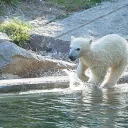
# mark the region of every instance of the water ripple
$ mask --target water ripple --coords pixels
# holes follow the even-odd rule
[[[37,92],[22,93],[18,94],[0,95],[0,127],[7,128],[126,128],[128,125],[128,93],[125,91],[120,91],[119,89],[102,91],[102,90],[97,89],[81,90],[71,90],[67,89],[68,90],[51,91],[43,92],[39,91]]]

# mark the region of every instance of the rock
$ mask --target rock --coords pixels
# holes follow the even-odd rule
[[[128,83],[128,72],[127,70],[119,80],[117,84],[123,84]]]
[[[0,83],[0,93],[4,93],[19,92],[23,91],[36,90],[43,90],[48,89],[48,90],[52,89],[57,88],[61,89],[68,88],[70,83],[69,78],[68,76],[62,76],[58,77],[48,77],[32,78],[17,79],[5,80],[1,80]]]
[[[70,51],[69,50],[70,42],[68,41],[63,41],[58,39],[54,39],[54,38],[41,35],[35,34],[31,34],[31,36],[29,46],[26,46],[35,51],[41,51],[46,50],[44,51],[50,52],[54,50],[61,53],[66,54]]]
[[[118,34],[126,38],[127,38],[128,32],[128,27],[127,23],[128,19],[128,10],[127,6],[128,2],[127,0],[121,1],[123,0],[110,0],[112,1],[107,1],[102,3],[97,6],[81,11],[73,13],[73,14],[68,16],[68,17],[58,20],[55,20],[55,21],[43,26],[43,25],[39,27],[35,28],[34,28],[32,33],[48,36],[62,40],[66,41],[70,41],[70,38],[72,35],[76,37],[83,37],[93,39],[93,38],[98,39],[108,34],[112,34],[113,33]]]
[[[11,41],[9,37],[8,38],[7,34],[0,32],[0,42],[1,44],[4,40],[4,42],[9,41]]]
[[[54,39],[54,38],[41,35],[35,34],[31,34],[30,43],[23,47],[26,49],[30,49],[37,52],[38,53],[44,56],[47,56],[51,58],[64,60],[67,61],[71,61],[68,58],[69,49],[70,43],[69,41],[65,41],[57,39]]]
[[[73,69],[75,66],[76,65],[68,62],[66,62],[64,61],[51,59],[38,55],[35,53],[31,51],[28,51],[24,49],[9,41],[4,41],[4,39],[1,39],[3,37],[0,37],[0,67],[1,74],[12,74],[23,78],[28,77],[34,77],[41,76],[44,74],[46,75],[48,72],[48,75],[52,75],[52,74],[57,72],[61,72],[62,69]]]

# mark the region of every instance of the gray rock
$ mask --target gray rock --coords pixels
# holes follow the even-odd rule
[[[89,9],[79,12],[74,13],[68,17],[62,20],[56,20],[55,22],[51,22],[51,23],[44,26],[40,26],[39,28],[35,28],[33,32],[33,33],[40,34],[46,36],[50,36],[61,40],[70,41],[71,34],[72,35],[78,37],[78,36],[82,36],[88,38],[99,38],[107,34],[114,33],[120,34],[121,35],[127,38],[128,32],[128,27],[127,23],[128,19],[128,13],[127,15],[128,10],[127,5],[128,7],[128,0],[123,1],[121,0],[111,0],[113,1],[105,2],[104,2],[99,5]]]
[[[57,39],[51,38],[53,37],[48,37],[41,35],[36,34],[32,34],[30,40],[29,46],[28,46],[31,50],[36,51],[41,51],[45,50],[46,52],[50,52],[54,50],[61,53],[66,54],[69,52],[69,45],[70,45],[69,41],[65,41]]]
[[[13,61],[13,59],[12,58],[17,55],[20,55],[24,57],[31,58],[36,58],[36,55],[29,52],[24,49],[19,47],[15,44],[11,42],[2,40],[4,42],[2,43],[1,41],[0,46],[0,69],[4,67],[8,64],[12,63]]]
[[[26,50],[20,47],[13,43],[6,40],[4,42],[4,39],[0,39],[1,40],[0,47],[0,68],[1,74],[10,74],[17,75],[20,77],[35,77],[39,76],[43,74],[47,74],[47,71],[49,74],[47,75],[51,75],[53,71],[54,73],[62,70],[63,69],[73,69],[75,66],[76,65],[68,62],[67,62],[59,60],[51,59],[44,57],[35,53],[31,51]]]
[[[4,42],[7,41],[11,41],[9,37],[8,38],[7,34],[0,32],[0,42],[1,44],[4,40]]]
[[[128,72],[127,70],[119,80],[117,84],[121,84],[128,83]]]
[[[47,89],[62,88],[60,89],[64,88],[68,88],[69,86],[69,77],[67,76],[63,77],[65,76],[61,77],[49,77],[33,78],[17,79],[5,80],[1,80],[0,83],[0,93],[4,93],[17,92],[25,91],[34,90],[40,90],[44,89],[43,90]]]

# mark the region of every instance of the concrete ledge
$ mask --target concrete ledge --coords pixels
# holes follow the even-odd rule
[[[69,77],[67,76],[61,76],[57,77],[50,77],[36,78],[32,78],[18,79],[4,80],[0,80],[0,93],[5,93],[18,92],[22,91],[35,90],[47,89],[62,88],[68,88],[69,86]]]

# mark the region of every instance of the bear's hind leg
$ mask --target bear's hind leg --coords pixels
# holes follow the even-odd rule
[[[102,83],[105,77],[107,72],[107,68],[97,67],[99,68],[96,67],[94,68],[92,68],[91,71],[92,75],[88,82],[92,83],[97,85]]]
[[[121,65],[117,67],[113,66],[111,70],[110,74],[108,78],[101,86],[101,87],[106,88],[111,88],[116,84],[123,73],[126,69],[127,65],[126,63],[122,64]]]

